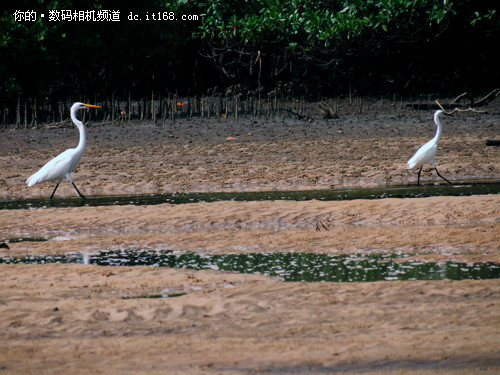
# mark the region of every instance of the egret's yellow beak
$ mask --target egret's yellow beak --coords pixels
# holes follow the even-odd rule
[[[101,108],[101,106],[86,104],[84,104],[85,107],[92,108]]]

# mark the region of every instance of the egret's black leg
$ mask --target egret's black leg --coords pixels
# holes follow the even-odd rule
[[[443,177],[438,171],[436,167],[435,168],[435,169],[437,173],[438,176],[443,179],[449,184],[452,185],[450,181]]]
[[[86,199],[86,198],[78,189],[74,183],[73,181],[72,183],[73,185],[79,195],[82,199]]]
[[[424,166],[421,166],[418,172],[418,174],[417,187],[419,187],[419,183],[421,171],[423,167]]]
[[[53,191],[52,195],[50,196],[50,200],[52,200],[57,189],[59,185],[59,184],[58,182],[54,190]]]

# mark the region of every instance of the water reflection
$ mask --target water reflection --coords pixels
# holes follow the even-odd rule
[[[490,279],[500,278],[500,264],[491,262],[467,264],[449,261],[445,262],[422,262],[411,260],[405,261],[403,256],[393,254],[377,255],[335,255],[308,253],[259,253],[211,255],[188,252],[128,250],[129,251],[105,251],[94,253],[42,256],[30,256],[22,258],[10,257],[0,258],[0,263],[31,263],[35,264],[52,263],[81,263],[106,266],[127,266],[144,265],[161,267],[184,268],[199,270],[208,269],[242,273],[256,273],[279,277],[285,281],[300,281],[315,282],[319,281],[340,282],[360,282],[386,280],[393,280]]]

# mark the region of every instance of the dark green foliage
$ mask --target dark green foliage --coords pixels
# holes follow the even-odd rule
[[[246,87],[260,88],[262,84],[282,82],[290,88],[302,93],[309,88],[324,93],[337,94],[342,84],[351,83],[358,88],[374,91],[407,90],[412,84],[427,89],[441,90],[446,87],[458,89],[456,82],[435,82],[435,80],[465,78],[466,72],[498,59],[494,54],[483,53],[489,43],[499,42],[500,21],[496,11],[474,1],[399,0],[332,0],[314,1],[294,0],[290,1],[272,0],[207,0],[196,3],[205,15],[198,36],[204,40],[207,53],[230,80],[238,83],[246,78]],[[467,53],[471,60],[464,64],[456,60]],[[496,74],[494,69],[487,72]]]
[[[74,98],[112,95],[151,95],[151,91],[173,91],[186,80],[188,85],[192,85],[192,66],[200,57],[191,37],[191,31],[197,27],[196,22],[181,28],[178,22],[145,21],[144,16],[145,12],[179,11],[179,5],[168,4],[164,1],[150,0],[126,4],[116,1],[20,0],[1,14],[1,31],[0,52],[2,56],[0,63],[0,95],[10,97],[40,95],[59,98],[70,95]],[[48,9],[93,10],[103,9],[120,11],[120,22],[67,21],[48,22]],[[36,22],[14,22],[13,11],[18,10],[34,10],[45,13],[45,19],[38,18]],[[129,12],[142,15],[143,21],[127,21]]]
[[[0,18],[0,96],[4,102],[14,103],[18,96],[45,98],[56,100],[70,96],[74,99],[112,96],[150,97],[152,91],[164,95],[169,92],[197,94],[217,85],[221,90],[234,85],[232,92],[263,91],[268,92],[278,87],[285,93],[335,95],[347,91],[350,86],[372,93],[398,91],[488,89],[499,81],[497,49],[500,41],[500,22],[497,10],[481,1],[391,0],[330,0],[316,1],[294,0],[149,0],[138,2],[87,0],[19,0],[5,3]],[[14,22],[13,13],[17,10],[32,10],[47,14],[50,9],[93,10],[120,10],[120,22],[53,22],[39,18],[33,22]],[[177,17],[188,14],[201,16],[198,21],[127,21],[129,12],[143,16],[145,12],[174,12]]]

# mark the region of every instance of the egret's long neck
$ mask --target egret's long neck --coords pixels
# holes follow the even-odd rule
[[[442,126],[441,122],[439,118],[439,116],[435,116],[434,119],[434,121],[437,127],[436,133],[434,139],[437,143],[439,141],[441,134],[442,130]]]
[[[79,130],[79,136],[80,134],[79,142],[77,148],[76,147],[77,152],[82,154],[85,150],[86,146],[86,131],[85,127],[83,123],[77,119],[74,113],[71,113],[71,116],[72,120]]]

